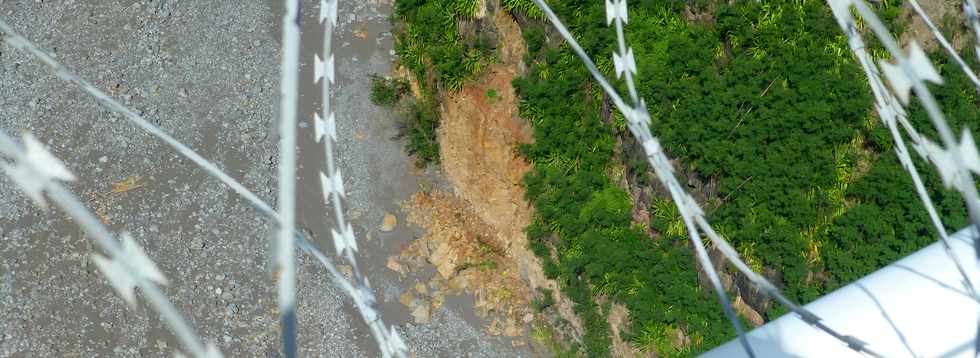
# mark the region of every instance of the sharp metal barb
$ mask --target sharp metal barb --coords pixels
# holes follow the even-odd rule
[[[275,229],[280,227],[278,214],[272,207],[231,177],[218,169],[215,165],[149,122],[132,110],[119,103],[85,80],[77,76],[35,45],[15,32],[4,22],[0,19],[0,33],[6,34],[5,43],[36,58],[52,69],[60,79],[76,85],[110,111],[118,114],[175,149],[177,153],[189,159],[210,175],[229,187],[270,222]],[[301,232],[293,230],[293,239],[298,247],[311,256],[328,272],[331,279],[335,282],[352,298],[358,293],[346,278],[341,275],[329,258],[307,240]],[[397,345],[386,342],[386,347],[398,348],[399,356],[404,356],[407,349],[399,337]],[[387,328],[372,326],[372,332],[380,332],[374,336],[392,337]],[[11,149],[10,143],[0,141],[0,152],[7,154]]]
[[[925,148],[930,142],[920,135],[908,122],[904,111],[891,94],[885,88],[876,69],[871,65],[872,61],[859,34],[852,30],[855,26],[850,11],[851,0],[831,0],[830,4],[839,23],[849,39],[849,46],[861,65],[871,86],[879,116],[888,128],[896,144],[896,152],[902,165],[912,178],[915,189],[940,237],[944,252],[951,260],[962,278],[962,283],[970,297],[980,303],[980,296],[959,259],[952,251],[947,232],[910,156],[903,139],[896,126],[895,122],[900,122],[909,134],[918,153],[924,157],[928,157]],[[972,137],[965,136],[960,145],[954,148],[966,161],[962,166],[968,177],[970,170],[977,170],[978,157]],[[945,183],[949,184],[949,164],[937,165]],[[912,0],[912,5],[934,32],[939,35],[915,1]],[[980,352],[980,320],[978,318],[977,337],[974,341],[974,352]],[[972,73],[957,56],[957,60],[965,72],[974,80]],[[958,181],[972,183],[972,178],[965,178]],[[861,16],[875,15],[867,11],[862,11]],[[889,36],[877,31],[878,36]],[[910,51],[915,54],[918,50],[914,48]],[[944,38],[937,37],[945,45]],[[949,52],[956,57],[955,51]],[[918,55],[920,63],[922,55]],[[970,132],[963,132],[966,136]]]
[[[861,17],[873,32],[884,47],[890,52],[914,90],[920,103],[925,110],[942,140],[943,145],[949,152],[950,164],[959,174],[959,182],[956,186],[964,198],[970,218],[975,230],[980,229],[980,201],[975,184],[969,169],[963,164],[967,162],[960,150],[955,150],[959,145],[936,100],[928,89],[923,80],[930,79],[931,74],[922,61],[922,56],[913,48],[910,56],[906,57],[889,31],[869,6],[862,0],[850,1]],[[975,254],[980,261],[980,239],[975,244]],[[980,342],[980,334],[977,341]]]
[[[980,80],[960,56],[939,30],[920,6],[917,0],[909,0],[909,3],[918,16],[922,19],[937,40],[946,51],[954,60],[974,85],[979,92],[980,90]]]
[[[904,111],[897,103],[896,99],[886,90],[878,72],[872,64],[872,59],[864,45],[863,40],[856,31],[849,31],[849,23],[853,23],[848,7],[834,11],[843,30],[849,38],[848,42],[852,52],[860,63],[871,86],[872,93],[876,100],[876,106],[879,116],[891,133],[896,145],[896,153],[903,166],[912,178],[915,189],[926,209],[938,233],[946,255],[950,257],[962,277],[965,287],[976,300],[980,301],[980,297],[977,297],[976,290],[959,259],[952,252],[948,234],[911,158],[903,138],[897,129],[896,122],[902,123],[904,128],[909,134],[914,144],[918,147],[926,140],[908,122]]]
[[[321,114],[315,114],[315,139],[324,146],[325,159],[325,172],[320,172],[321,182],[325,203],[333,207],[333,214],[336,227],[330,229],[337,255],[345,259],[352,269],[354,284],[345,286],[363,319],[369,326],[383,357],[406,357],[408,350],[395,328],[385,326],[376,306],[377,302],[366,276],[361,272],[356,256],[357,250],[356,234],[351,225],[345,218],[342,200],[346,197],[341,171],[336,162],[334,146],[338,138],[335,113],[331,111],[330,100],[330,87],[334,82],[334,57],[332,51],[332,37],[336,22],[336,11],[338,0],[320,0],[321,22],[324,26],[323,58],[327,61],[319,61],[319,55],[316,56],[315,81],[320,82],[322,90],[321,94],[322,110]],[[324,17],[331,20],[323,21]]]
[[[135,296],[133,289],[138,286],[146,299],[160,315],[161,319],[168,325],[184,347],[195,357],[220,357],[220,353],[209,352],[203,341],[159,288],[156,284],[166,284],[167,280],[152,261],[128,234],[120,234],[122,242],[117,241],[111,231],[102,224],[97,217],[86,208],[82,202],[55,180],[48,180],[43,187],[51,201],[68,215],[108,256],[94,254],[93,261],[109,282],[130,307],[135,307]],[[5,148],[4,153],[17,165],[33,166],[56,160],[54,157],[38,156],[36,151],[44,150],[32,136],[25,136],[25,147],[22,151],[4,131],[0,130],[0,147]],[[42,157],[42,162],[26,163]],[[70,174],[66,168],[60,168],[63,174]]]
[[[594,63],[543,0],[533,0],[584,64],[615,105],[625,116],[630,131],[643,146],[649,161],[661,183],[668,188],[681,215],[689,226],[693,224],[688,221],[693,218],[708,235],[709,239],[731,260],[742,273],[747,275],[760,290],[769,296],[777,299],[815,327],[829,334],[854,350],[875,356],[881,356],[870,349],[864,343],[842,334],[819,322],[819,318],[787,299],[770,283],[747,267],[740,259],[737,254],[724,239],[717,235],[707,222],[702,211],[695,201],[683,192],[683,188],[674,177],[672,169],[656,138],[649,131],[649,115],[641,98],[634,102],[638,106],[628,106],[598,70]],[[742,340],[748,354],[752,354],[746,340]],[[689,232],[696,233],[695,229],[689,228]]]

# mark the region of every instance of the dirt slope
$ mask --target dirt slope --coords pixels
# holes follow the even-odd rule
[[[525,329],[534,318],[529,300],[540,287],[556,293],[556,310],[573,326],[572,336],[581,337],[581,325],[571,308],[571,302],[562,298],[557,284],[544,276],[540,261],[527,247],[527,239],[523,231],[532,219],[532,209],[525,201],[521,178],[532,167],[517,152],[518,145],[532,141],[531,125],[518,116],[516,95],[510,82],[523,71],[524,44],[520,29],[510,16],[502,11],[486,13],[499,37],[498,54],[500,61],[491,65],[478,79],[466,85],[459,92],[446,94],[442,102],[440,127],[438,132],[442,167],[454,193],[420,193],[404,204],[410,220],[426,228],[427,234],[394,258],[391,266],[414,271],[423,260],[433,264],[439,273],[433,281],[446,280],[449,284],[443,285],[430,283],[430,287],[446,286],[477,294],[477,306],[484,309],[482,313],[498,313],[487,328],[490,333],[512,336],[525,334]],[[406,304],[417,307],[420,300],[427,302],[430,298],[405,297]],[[435,304],[446,289],[438,291],[431,299]]]

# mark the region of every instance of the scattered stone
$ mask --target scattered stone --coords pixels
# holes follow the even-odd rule
[[[368,37],[368,33],[367,30],[362,28],[363,29],[358,29],[354,31],[353,32],[355,36],[361,39],[365,39]]]
[[[431,314],[431,308],[427,305],[420,305],[412,312],[412,316],[416,324],[426,324],[430,322]]]
[[[389,213],[385,213],[380,229],[383,232],[392,232],[397,224],[397,217]]]
[[[352,279],[353,275],[352,267],[350,265],[346,265],[342,264],[343,265],[338,265],[338,268],[341,272],[348,280]]]
[[[238,313],[238,306],[233,303],[226,306],[226,313],[229,317]]]
[[[428,295],[428,291],[426,285],[420,282],[415,284],[415,289],[420,295]]]
[[[394,256],[388,258],[386,266],[391,270],[396,272],[402,275],[406,274],[405,268],[396,260]]]
[[[444,304],[445,300],[445,295],[441,292],[436,292],[436,293],[432,298],[431,306],[433,310],[435,310],[439,308]]]
[[[406,306],[407,307],[411,308],[415,303],[417,299],[416,298],[415,294],[414,294],[410,291],[405,291],[399,298],[399,302]]]

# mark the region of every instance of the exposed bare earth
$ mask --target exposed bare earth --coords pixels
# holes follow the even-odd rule
[[[514,337],[524,335],[523,326],[533,319],[529,305],[529,291],[513,265],[503,254],[500,238],[492,233],[496,231],[474,214],[463,200],[451,194],[439,192],[427,193],[420,192],[403,204],[409,213],[408,220],[426,228],[427,234],[422,238],[415,241],[399,255],[397,262],[412,270],[417,270],[427,263],[433,264],[438,272],[429,282],[426,289],[419,289],[410,296],[403,296],[401,301],[415,311],[428,304],[433,310],[442,304],[446,295],[467,292],[474,293],[477,311],[488,318],[490,323],[486,328],[489,333]],[[424,315],[419,314],[415,320],[425,320]]]
[[[945,26],[947,18],[950,25],[955,25],[957,30],[962,29],[965,24],[965,18],[961,9],[962,1],[952,0],[918,0],[919,4],[935,25],[942,30],[950,30]],[[900,43],[904,46],[914,39],[927,51],[932,51],[938,49],[939,45],[922,19],[918,17],[910,5],[906,3],[902,5],[903,10],[898,20],[906,25],[906,30],[901,34]],[[970,31],[953,31],[953,37],[946,39],[959,51],[966,45],[971,38]]]
[[[420,294],[402,299],[413,310],[425,304],[438,305],[440,295],[459,290],[475,293],[478,307],[485,314],[496,313],[487,329],[490,334],[525,335],[525,328],[535,318],[529,300],[540,287],[555,292],[556,310],[573,327],[572,337],[581,337],[581,322],[575,315],[570,301],[562,297],[557,283],[545,277],[539,259],[527,249],[527,239],[523,231],[532,219],[532,208],[524,201],[523,175],[532,167],[517,152],[518,145],[532,141],[531,126],[517,115],[517,99],[510,82],[523,70],[524,43],[518,26],[507,14],[498,11],[489,15],[500,37],[498,51],[501,62],[490,66],[480,79],[463,87],[459,92],[445,94],[438,134],[442,167],[455,193],[420,193],[404,204],[409,220],[425,228],[428,233],[389,261],[389,268],[396,270],[414,270],[426,261],[436,266],[438,273],[428,287],[438,287],[434,294]]]

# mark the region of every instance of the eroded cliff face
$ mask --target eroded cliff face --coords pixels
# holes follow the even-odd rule
[[[511,267],[519,272],[532,293],[540,289],[547,289],[554,293],[557,310],[564,320],[568,321],[572,329],[571,335],[581,337],[582,325],[572,309],[572,303],[563,297],[556,282],[545,277],[540,260],[529,250],[524,230],[532,220],[532,207],[524,199],[525,191],[521,181],[524,175],[532,167],[517,151],[518,146],[534,139],[530,124],[518,115],[517,105],[518,99],[510,82],[523,71],[524,43],[520,29],[511,17],[501,10],[492,15],[499,39],[498,51],[502,62],[493,65],[483,79],[467,86],[457,93],[449,94],[443,104],[442,123],[439,130],[440,150],[444,169],[458,196],[466,201],[475,214],[494,229],[494,233]]]
[[[571,325],[573,337],[581,337],[581,324],[572,310],[571,302],[561,297],[557,283],[545,277],[540,261],[528,248],[524,229],[532,220],[532,208],[524,199],[523,176],[532,167],[518,152],[517,147],[532,140],[532,128],[517,113],[517,97],[510,82],[523,71],[524,42],[519,27],[507,13],[492,10],[486,12],[483,26],[491,26],[497,38],[499,62],[491,65],[478,79],[466,85],[458,92],[445,94],[442,101],[441,122],[438,132],[442,168],[453,189],[453,193],[421,192],[403,206],[409,214],[409,220],[425,228],[427,233],[391,261],[396,269],[411,269],[427,262],[435,266],[439,274],[434,280],[447,282],[442,290],[465,290],[476,295],[478,307],[486,313],[493,313],[488,331],[509,336],[524,335],[535,317],[530,302],[537,289],[545,288],[554,292],[556,310]],[[418,306],[418,298],[406,297],[404,301]]]

